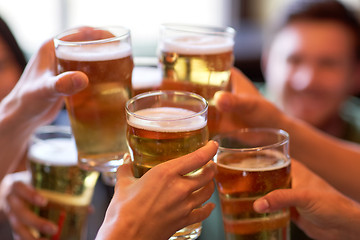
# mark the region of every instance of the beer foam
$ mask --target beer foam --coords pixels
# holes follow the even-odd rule
[[[78,61],[85,61],[89,62],[96,61],[104,61],[118,59],[127,57],[132,55],[131,44],[124,42],[120,43],[105,44],[91,45],[82,45],[74,47],[66,46],[58,47],[56,51],[56,56],[61,59],[67,60]]]
[[[161,50],[167,52],[175,52],[181,54],[214,54],[232,51],[233,50],[234,42],[232,39],[218,36],[186,36],[182,37],[170,38],[165,39],[162,43]]]
[[[28,155],[29,159],[32,161],[44,164],[60,166],[70,166],[77,165],[77,153],[75,143],[72,139],[60,138],[54,138],[56,139],[43,140],[35,143],[30,147]]]
[[[289,160],[281,153],[274,151],[268,151],[268,153],[270,152],[272,153],[267,155],[256,157],[258,158],[247,158],[243,159],[239,162],[233,162],[229,164],[227,164],[219,163],[217,159],[216,160],[217,164],[221,166],[222,167],[233,170],[237,170],[250,172],[269,171],[277,170],[285,167],[289,165],[290,164],[290,160]],[[215,158],[219,158],[218,156]]]
[[[192,131],[200,129],[206,126],[207,122],[206,118],[203,116],[193,116],[196,112],[189,110],[181,108],[167,107],[160,107],[158,108],[152,108],[140,110],[135,112],[136,115],[143,117],[144,118],[139,118],[132,116],[128,119],[128,123],[132,126],[137,128],[151,131],[162,132],[181,132]]]

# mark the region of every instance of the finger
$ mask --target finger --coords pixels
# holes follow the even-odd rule
[[[213,203],[208,203],[199,208],[194,209],[189,215],[187,219],[186,218],[187,224],[188,225],[189,225],[200,222],[204,220],[209,217],[212,211],[215,207],[215,204]]]
[[[34,237],[32,233],[29,229],[22,225],[20,227],[19,225],[15,226],[12,225],[13,236],[14,240],[38,240],[38,238]],[[10,221],[11,223],[11,219],[9,219]]]
[[[263,100],[264,99],[260,96],[242,95],[235,95],[229,92],[223,91],[219,91],[215,93],[214,97],[215,105],[218,110],[222,112],[227,112],[231,111],[236,113],[241,114],[248,112],[254,112],[262,102]]]
[[[166,162],[161,164],[164,166],[168,168],[169,170],[174,171],[178,174],[182,176],[187,174],[204,166],[207,162],[211,160],[216,153],[218,148],[218,144],[214,141],[209,141],[206,145],[192,153],[186,155]]]
[[[132,164],[131,164],[129,155],[126,155],[124,159],[124,163],[118,167],[116,174],[116,185],[128,184],[129,181],[133,181],[134,179],[133,173],[132,170]]]
[[[22,182],[14,182],[11,190],[10,194],[14,194],[25,200],[27,202],[37,206],[45,206],[47,203],[47,199],[40,195],[33,187]]]
[[[200,206],[205,202],[208,200],[209,200],[213,193],[215,188],[213,180],[207,184],[207,185],[200,189],[196,191],[192,194],[188,200],[189,201],[190,209],[194,209],[199,207]]]
[[[235,94],[243,93],[250,94],[260,95],[260,94],[255,86],[240,70],[236,68],[232,68],[231,71],[231,83],[232,93]]]
[[[57,231],[57,226],[53,223],[49,221],[46,219],[42,218],[37,215],[27,207],[25,203],[18,198],[13,196],[9,196],[9,207],[10,205],[11,212],[10,216],[12,216],[12,226],[16,227],[16,225],[19,229],[19,231],[22,230],[22,226],[32,227],[38,230],[43,233],[51,235],[55,234]]]
[[[212,161],[211,161],[206,164],[206,165],[196,172],[196,173],[184,176],[183,181],[185,181],[185,186],[188,186],[190,192],[193,192],[203,187],[210,182],[212,182],[217,170],[216,164]]]
[[[61,74],[56,77],[55,78],[55,83],[54,89],[58,94],[63,95],[72,95],[82,90],[87,87],[88,83],[88,77],[83,73],[79,71],[75,71],[71,72],[66,72]]]
[[[311,202],[310,198],[308,198],[308,194],[305,190],[285,189],[280,189],[271,192],[263,197],[256,200],[253,205],[254,210],[260,213],[265,213],[270,212],[277,211],[284,208],[292,207],[296,207],[302,209],[307,209],[307,207]]]

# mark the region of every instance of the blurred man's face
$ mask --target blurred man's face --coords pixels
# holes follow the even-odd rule
[[[318,22],[298,21],[289,25],[277,34],[269,50],[265,68],[265,77],[267,84],[267,89],[270,97],[274,100],[276,104],[288,114],[301,119],[317,127],[321,127],[328,119],[337,114],[343,102],[351,92],[353,87],[355,66],[353,57],[354,53],[354,47],[352,35],[344,26],[334,22]]]
[[[11,50],[3,39],[0,36],[0,101],[11,91],[16,84],[21,75],[21,70],[16,61],[14,55],[11,51]]]

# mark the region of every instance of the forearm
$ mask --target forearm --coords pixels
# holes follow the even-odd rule
[[[2,167],[0,169],[0,180],[8,173],[15,169],[19,162],[20,162],[26,151],[29,138],[32,132],[36,128],[35,124],[32,124],[26,120],[26,116],[22,115],[22,103],[15,98],[11,98],[9,101],[6,97],[0,104],[0,144],[1,148],[0,153],[0,162]]]
[[[360,193],[359,189],[360,177],[358,173],[360,168],[360,146],[337,139],[325,134],[318,130],[297,120],[286,118],[283,123],[283,127],[290,135],[290,152],[292,157],[302,162],[326,180],[335,187],[345,194],[358,201],[360,201]]]

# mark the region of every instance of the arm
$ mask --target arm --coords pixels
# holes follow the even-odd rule
[[[338,189],[347,195],[359,201],[360,201],[359,181],[360,157],[360,149],[359,145],[337,139],[326,134],[299,120],[287,116],[259,94],[244,75],[237,71],[233,71],[232,76],[234,93],[226,92],[219,92],[215,94],[215,98],[216,106],[220,111],[232,113],[232,121],[236,121],[240,126],[257,127],[271,127],[285,129],[290,135],[290,144],[291,156],[302,162],[312,170],[321,176]],[[243,87],[237,87],[238,84]]]
[[[288,189],[276,190],[257,200],[254,204],[254,209],[260,213],[276,211],[283,208],[293,207],[296,214],[292,214],[292,220],[313,239],[324,239],[329,240],[334,239],[343,239],[354,240],[359,238],[360,230],[359,226],[360,222],[360,205],[352,200],[344,196],[333,188],[323,180],[297,162],[292,162],[293,189]]]
[[[201,205],[210,198],[214,190],[213,178],[216,170],[215,164],[211,160],[217,150],[217,144],[211,140],[207,145],[192,153],[176,159],[168,161],[154,167],[139,179],[135,179],[132,174],[130,164],[125,164],[119,167],[117,174],[117,180],[115,188],[115,193],[106,213],[104,221],[97,235],[97,239],[117,239],[121,236],[122,239],[136,240],[166,240],[178,230],[184,227],[201,221],[208,217],[214,207],[214,204],[208,203],[202,206]],[[200,173],[187,176],[185,175],[191,172],[202,167]]]
[[[78,72],[69,72],[56,76],[55,71],[55,55],[53,42],[48,40],[33,57],[28,64],[18,83],[11,92],[0,103],[0,146],[2,146],[0,153],[0,162],[2,167],[0,169],[0,180],[9,172],[13,170],[24,155],[27,147],[27,141],[36,127],[49,122],[55,118],[63,103],[62,97],[66,95],[70,95],[81,90],[87,86],[88,79],[85,74]]]

